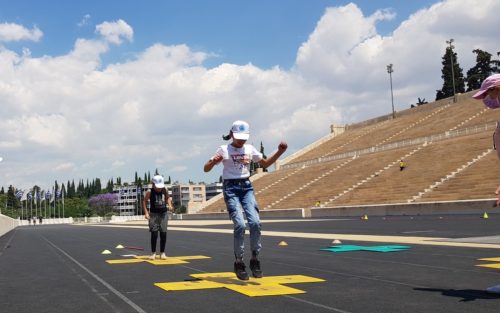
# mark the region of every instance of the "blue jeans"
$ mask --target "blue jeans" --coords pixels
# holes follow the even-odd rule
[[[234,253],[236,258],[243,258],[244,250],[244,245],[245,223],[243,213],[244,210],[250,230],[250,241],[252,253],[253,255],[257,256],[261,249],[261,226],[259,214],[259,211],[251,182],[247,179],[240,179],[238,180],[224,180],[223,187],[224,198],[229,215],[234,225]]]

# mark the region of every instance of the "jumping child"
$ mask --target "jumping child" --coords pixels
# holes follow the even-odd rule
[[[278,149],[270,158],[263,158],[263,154],[258,151],[251,145],[246,143],[250,135],[248,123],[240,120],[233,122],[229,135],[223,136],[224,140],[232,139],[232,143],[220,146],[213,157],[204,164],[204,172],[210,172],[214,166],[221,162],[223,165],[223,193],[228,213],[234,224],[234,252],[235,256],[234,271],[237,276],[240,280],[248,280],[249,278],[243,258],[244,252],[244,245],[245,223],[243,215],[243,210],[246,216],[250,230],[250,241],[252,256],[250,263],[250,268],[254,277],[259,278],[263,276],[259,259],[258,258],[261,248],[261,226],[258,206],[255,197],[253,187],[249,179],[250,175],[250,161],[257,162],[264,168],[266,168],[273,164],[287,149],[287,142],[280,142]]]

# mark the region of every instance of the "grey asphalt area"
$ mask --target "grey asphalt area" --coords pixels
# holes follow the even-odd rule
[[[210,225],[185,221],[170,221],[167,243],[168,262],[153,264],[139,257],[149,253],[149,234],[144,223],[85,225],[41,225],[20,227],[0,237],[0,312],[305,312],[499,312],[500,296],[484,291],[489,287],[500,284],[500,269],[476,266],[496,263],[478,259],[500,257],[500,216],[491,213],[489,220],[475,216],[428,216],[380,217],[363,220],[352,218],[312,220],[263,220],[263,231],[261,260],[265,278],[242,282],[213,273],[231,273],[233,264],[231,225],[226,221],[210,221]],[[353,251],[339,252],[321,251],[332,245],[332,239],[341,238],[342,244],[366,247],[406,244],[410,249],[396,252]],[[167,289],[175,285],[178,290],[164,290],[159,283],[167,283]],[[111,265],[108,260],[119,260]],[[111,254],[101,254],[107,249]],[[285,240],[286,246],[278,245]]]

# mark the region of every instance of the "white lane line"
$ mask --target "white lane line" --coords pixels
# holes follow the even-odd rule
[[[433,237],[401,236],[385,235],[369,235],[347,234],[323,233],[286,232],[274,231],[262,231],[261,236],[313,239],[325,239],[332,240],[336,239],[350,241],[372,242],[376,242],[408,244],[441,246],[479,248],[500,249],[500,244],[459,242],[449,241],[451,238]],[[198,232],[215,233],[232,234],[234,229],[199,228],[181,227],[169,227],[168,231],[179,231]],[[132,228],[145,229],[147,226],[108,225],[110,224],[92,224],[90,225],[80,225],[78,226],[97,227]],[[249,233],[247,229],[246,233]]]
[[[147,313],[143,309],[136,304],[101,278],[75,259],[62,249],[57,246],[49,240],[42,236],[42,238],[46,241],[52,246],[63,254],[91,276],[99,282],[131,307],[137,312],[142,313]]]
[[[426,233],[435,232],[435,230],[422,230],[418,231],[409,231],[401,232],[404,234],[422,233]]]
[[[341,313],[349,313],[351,312],[347,311],[331,307],[317,303],[309,301],[292,296],[288,295],[284,295],[282,296],[291,299],[311,305],[325,309],[336,312]]]

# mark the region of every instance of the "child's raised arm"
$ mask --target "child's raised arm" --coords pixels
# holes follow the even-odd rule
[[[287,149],[288,146],[286,142],[283,141],[279,144],[278,149],[271,157],[270,157],[266,159],[262,159],[259,163],[263,168],[266,168],[273,164]]]

